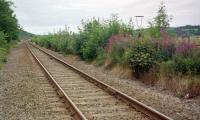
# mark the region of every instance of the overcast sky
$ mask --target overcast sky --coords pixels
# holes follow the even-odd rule
[[[12,0],[15,5],[14,11],[17,16],[20,25],[27,31],[37,34],[46,34],[49,32],[54,32],[61,28],[62,30],[65,26],[69,26],[70,30],[76,31],[77,26],[79,26],[82,19],[87,19],[93,17],[105,18],[109,18],[112,13],[118,14],[120,18],[126,21],[132,16],[135,23],[135,20],[134,16],[141,15],[145,16],[143,20],[143,27],[147,26],[148,21],[152,20],[152,19],[156,14],[159,5],[162,0]],[[180,26],[189,24],[194,25],[200,24],[200,0],[164,0],[167,8],[168,13],[173,16],[173,20],[170,26]]]

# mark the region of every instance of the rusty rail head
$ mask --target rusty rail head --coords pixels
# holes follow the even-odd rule
[[[80,120],[87,120],[87,119],[83,114],[78,108],[72,101],[60,86],[48,71],[42,64],[38,58],[37,57],[28,46],[26,43],[26,47],[27,47],[31,54],[42,69],[47,77],[48,77],[49,80],[51,80],[56,88],[56,89],[60,91],[62,95],[62,98],[64,98],[68,104],[69,106],[70,104],[70,110],[75,113],[74,116],[75,119]],[[60,94],[59,92],[58,94]]]
[[[151,118],[157,120],[173,120],[173,119],[154,109],[153,108],[146,105],[131,97],[110,86],[100,81],[84,72],[69,64],[65,61],[60,59],[52,54],[49,53],[37,46],[31,43],[30,44],[42,51],[46,54],[50,56],[64,65],[75,71],[85,78],[89,81],[96,84],[99,87],[103,89],[113,95],[119,97],[126,102],[131,106],[145,114]]]

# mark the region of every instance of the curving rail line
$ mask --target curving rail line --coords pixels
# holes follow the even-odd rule
[[[81,76],[85,81],[87,80],[88,81],[110,95],[110,96],[107,97],[114,96],[114,98],[124,103],[126,103],[126,105],[132,107],[135,111],[139,111],[140,112],[146,116],[148,116],[144,118],[159,120],[171,120],[173,119],[169,117],[144,104],[129,96],[110,86],[102,82],[82,71],[81,71],[73,66],[55,56],[50,53],[47,52],[40,47],[32,43],[28,43],[26,44],[28,49],[34,58],[43,70],[48,79],[50,80],[52,84],[56,89],[61,98],[64,98],[66,105],[69,107],[73,114],[75,119],[81,120],[92,119],[97,119],[98,117],[97,118],[93,117],[95,116],[91,117],[93,115],[88,115],[87,112],[82,112],[82,110],[77,107],[78,103],[76,103],[72,102],[77,100],[75,99],[72,100],[73,96],[71,97],[70,98],[70,93],[67,94],[65,88],[66,87],[62,87],[62,82],[58,83],[59,79],[58,82],[55,77],[57,76],[53,76],[53,71],[51,74],[47,68],[48,66],[48,64],[44,65],[45,61],[41,62],[40,58],[38,56],[40,55],[36,55],[36,51],[35,51],[37,48],[37,52],[42,52],[43,54],[39,53],[42,54],[39,56],[43,56],[45,55],[49,56],[49,58],[54,60],[54,62],[58,62],[63,66],[64,64],[64,67],[69,69],[73,71],[77,74]],[[81,89],[84,87],[76,86],[79,87]],[[88,85],[90,85],[87,83],[83,83]],[[55,63],[51,63],[49,64],[54,64]],[[63,83],[63,84],[67,84],[65,83],[67,82]],[[79,82],[82,83],[82,82],[83,81]],[[96,90],[96,89],[97,88],[93,89]],[[34,51],[32,50],[35,49]],[[75,84],[70,84],[73,85]],[[105,93],[100,93],[103,94]]]

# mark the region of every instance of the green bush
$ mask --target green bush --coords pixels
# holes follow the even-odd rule
[[[109,37],[115,34],[122,34],[126,35],[127,33],[133,35],[134,33],[133,27],[131,19],[130,18],[129,24],[126,24],[122,22],[123,21],[119,19],[117,15],[113,14],[111,18],[111,19],[108,20],[108,24],[105,24],[107,29],[108,29],[108,37]]]
[[[57,52],[61,52],[65,54],[74,53],[74,48],[73,50],[74,46],[74,39],[72,34],[66,30],[64,31],[62,31],[55,34],[51,34],[47,35],[39,36],[33,38],[32,41],[39,45],[47,48]]]
[[[160,38],[161,34],[160,36],[160,30],[158,26],[153,25],[153,23],[150,23],[150,27],[149,27],[148,31],[152,39],[156,39],[156,40]]]
[[[6,43],[6,35],[4,33],[0,31],[0,47],[4,46]]]
[[[195,70],[194,61],[192,58],[188,58],[176,57],[175,60],[175,71],[178,73],[186,74],[187,73],[194,73]]]
[[[109,53],[109,58],[112,64],[116,64],[117,63],[122,64],[124,60],[122,59],[124,59],[124,55],[125,49],[122,44],[118,46],[115,44],[114,44],[112,49]]]
[[[97,57],[97,48],[100,47],[104,47],[104,46],[106,43],[106,38],[107,38],[106,34],[106,30],[104,26],[104,24],[100,23],[101,22],[97,19],[93,18],[92,20],[84,22],[82,22],[83,29],[80,29],[80,34],[77,43],[79,44],[76,48],[80,49],[79,54],[80,52],[81,57],[86,60],[91,60]],[[80,40],[81,37],[81,42]]]
[[[120,21],[116,15],[113,15],[111,19],[102,22],[101,23],[99,19],[96,19],[94,18],[85,22],[82,22],[82,26],[80,30],[79,28],[79,34],[76,34],[75,43],[75,50],[82,58],[86,60],[90,60],[94,59],[98,56],[97,52],[97,48],[101,47],[104,48],[107,46],[108,40],[112,35],[117,34],[124,34],[124,35],[128,33],[133,35],[133,31],[131,23],[127,24],[123,23],[121,20]]]
[[[74,44],[73,49],[74,49],[74,53],[80,56],[82,55],[81,48],[84,42],[83,43],[84,37],[82,33],[78,34],[73,33],[75,34],[73,34],[74,42],[73,40]]]
[[[97,53],[96,63],[97,65],[101,65],[104,64],[104,63],[106,59],[106,53],[104,49],[102,48],[98,48]]]
[[[194,57],[188,58],[184,57],[180,58],[173,55],[175,55],[176,46],[172,43],[167,42],[162,45],[162,43],[158,41],[160,38],[160,28],[152,23],[149,29],[143,30],[143,35],[142,39],[138,40],[134,39],[134,32],[133,27],[131,23],[127,24],[123,23],[115,14],[112,18],[101,22],[99,19],[94,18],[87,21],[83,21],[82,25],[79,29],[78,33],[73,33],[66,30],[58,32],[58,33],[41,36],[34,37],[33,41],[38,44],[52,50],[66,54],[77,54],[81,56],[85,60],[96,60],[97,65],[103,64],[106,59],[109,59],[112,64],[119,64],[128,65],[132,68],[138,78],[142,74],[149,71],[149,70],[156,62],[160,64],[163,69],[166,68],[166,71],[174,69],[175,72],[184,74],[187,73],[197,74],[200,72],[199,68],[199,57]]]
[[[16,20],[16,15],[14,13],[13,9],[14,5],[13,7],[13,2],[12,2],[9,0],[0,0],[0,31],[3,31],[5,35],[6,33],[6,38],[5,38],[7,42],[8,43],[12,41],[13,40],[17,40],[18,38],[19,30],[19,26],[17,18]]]
[[[128,56],[129,61],[130,65],[134,71],[136,75],[136,77],[140,77],[140,74],[142,74],[146,72],[148,72],[148,71],[156,62],[155,56],[155,52],[153,46],[149,43],[143,43],[139,41],[137,42],[136,42],[134,46]]]
[[[194,73],[196,74],[200,74],[200,57],[196,57],[195,59],[194,57],[194,66],[193,64],[194,68]]]
[[[98,45],[96,41],[92,42],[94,41],[87,41],[83,47],[82,48],[82,57],[87,60],[90,60],[96,58],[97,54],[97,49]]]
[[[175,62],[172,60],[171,60],[164,62],[160,63],[160,73],[166,75],[173,75],[174,73]]]
[[[179,57],[176,56],[175,61],[175,71],[176,73],[187,74],[199,74],[200,72],[200,58],[196,56],[196,57],[187,58]]]
[[[133,34],[133,27],[131,23],[127,24],[123,23],[121,20],[120,21],[116,15],[113,15],[112,18],[101,22],[100,21],[99,19],[94,18],[86,21],[82,21],[82,25],[79,29],[79,33],[72,33],[67,31],[67,30],[59,32],[55,34],[51,34],[42,36],[35,37],[33,41],[38,44],[52,50],[65,53],[74,53],[79,55],[85,60],[91,60],[95,59],[98,55],[98,48],[106,48],[108,41],[109,37],[110,37],[114,34],[122,34],[126,35],[129,34],[129,35]]]
[[[170,60],[172,59],[174,54],[175,54],[175,50],[176,50],[175,44],[171,43],[170,43],[166,46],[168,47],[164,47],[162,46],[159,51],[161,52],[161,59],[165,61]]]
[[[5,36],[3,33],[2,35],[0,31],[0,70],[2,66],[6,61],[7,63],[7,61],[6,57],[9,52],[11,45],[11,44],[15,44],[11,42],[9,43],[8,44],[5,40]]]

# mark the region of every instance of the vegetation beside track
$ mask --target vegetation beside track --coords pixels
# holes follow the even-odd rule
[[[11,41],[7,43],[5,39],[6,39],[6,37],[1,31],[0,33],[0,70],[2,68],[3,64],[7,62],[7,59],[6,58],[10,50],[14,45],[15,47],[18,41],[17,40],[13,41]]]
[[[47,35],[39,36],[33,38],[33,42],[52,50],[66,54],[75,54],[80,56],[83,60],[90,61],[96,61],[96,65],[102,65],[106,64],[109,66],[115,66],[117,63],[123,66],[127,66],[134,71],[133,72],[136,77],[141,79],[145,79],[153,82],[146,82],[148,83],[161,85],[165,88],[169,89],[173,91],[178,95],[188,97],[192,97],[200,95],[200,82],[199,78],[200,70],[200,51],[198,47],[196,47],[194,43],[188,40],[178,40],[179,37],[177,33],[174,29],[169,29],[171,19],[167,13],[163,3],[159,6],[158,14],[150,24],[148,29],[137,30],[133,30],[133,24],[131,18],[128,24],[119,19],[115,14],[110,19],[101,21],[102,20],[94,18],[83,22],[82,21],[82,25],[79,29],[78,33],[74,33],[67,30],[61,31],[57,33]]]
[[[12,2],[4,0],[0,0],[0,70],[2,66],[7,60],[6,59],[7,54],[8,54],[11,47],[18,39],[19,27],[18,22],[14,13],[12,9],[11,8],[13,4]]]
[[[0,70],[2,66],[7,60],[6,61],[6,57],[9,52],[10,48],[10,44],[5,44],[7,45],[3,44],[5,45],[0,46]]]

